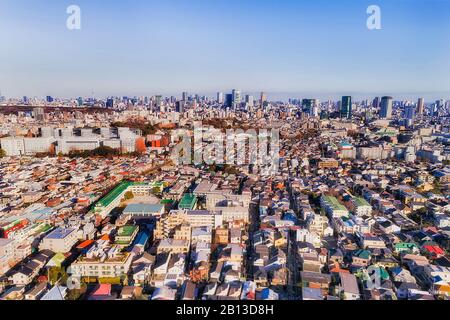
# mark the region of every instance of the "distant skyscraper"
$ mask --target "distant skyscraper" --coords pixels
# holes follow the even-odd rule
[[[175,107],[176,105],[176,112],[181,113],[185,112],[184,111],[184,106],[185,102],[183,101],[177,101]]]
[[[376,109],[380,108],[379,107],[379,102],[380,104],[379,99],[379,97],[375,97],[372,103],[372,107]]]
[[[83,106],[83,102],[84,104],[83,99],[84,98],[80,97],[78,99],[77,97],[77,102],[78,106]]]
[[[218,92],[217,95],[217,101],[219,104],[223,104],[224,102],[224,96],[222,92]]]
[[[417,108],[417,112],[419,116],[423,115],[424,113],[424,98],[420,98],[418,99]]]
[[[232,107],[233,103],[233,95],[231,94],[226,94],[225,99],[225,106],[228,107]]]
[[[52,96],[47,96],[46,99],[47,104],[48,103],[52,103],[54,100]]]
[[[406,107],[405,108],[405,118],[409,120],[414,120],[415,116],[415,111],[416,111],[414,106],[408,106]]]
[[[344,118],[351,119],[352,115],[352,97],[350,96],[343,96],[341,102],[341,106],[340,110],[341,118]]]
[[[249,106],[253,106],[254,104],[254,97],[250,95],[246,95],[246,97],[245,101]]]
[[[267,101],[267,96],[265,92],[261,92],[260,101],[261,99],[261,106],[265,106],[264,105]]]
[[[316,99],[303,99],[302,102],[302,108],[303,112],[309,115],[309,116],[316,117],[319,115],[319,101]]]
[[[162,96],[160,95],[156,95],[155,98],[155,104],[157,108],[160,108],[162,105]]]
[[[114,108],[114,99],[112,98],[108,98],[106,101],[106,108]]]
[[[188,101],[188,92],[183,92],[182,95],[182,100],[184,101]]]
[[[312,99],[303,99],[301,104],[302,106],[302,111],[306,113],[309,113],[311,108],[312,108]]]
[[[441,100],[436,100],[436,104],[438,108],[440,108],[444,107],[445,103],[444,99],[439,99]]]
[[[38,121],[44,121],[45,119],[45,109],[40,107],[38,108],[34,108],[33,112],[34,114],[35,119]]]
[[[384,98],[383,96],[381,100],[380,111],[380,118],[385,119],[390,119],[392,118],[393,104],[392,97],[386,96]]]
[[[236,89],[235,88],[232,92],[232,96],[233,102],[234,105],[238,105],[242,102],[241,91]]]

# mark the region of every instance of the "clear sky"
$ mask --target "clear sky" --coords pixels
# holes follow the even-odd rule
[[[206,94],[239,88],[245,92],[267,91],[272,98],[309,96],[324,99],[350,94],[356,96],[391,95],[399,98],[424,96],[428,99],[450,98],[450,0],[223,0],[131,0],[126,1],[80,0],[0,0],[0,91],[7,96],[41,96],[50,95],[62,97],[90,96],[93,91],[96,97],[112,95],[140,95],[167,94],[180,95],[182,91]],[[67,8],[71,3],[81,7],[81,30],[71,31],[66,28]],[[367,30],[367,7],[372,4],[380,5],[382,30]]]

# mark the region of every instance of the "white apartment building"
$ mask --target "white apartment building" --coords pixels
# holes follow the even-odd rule
[[[56,153],[68,154],[70,151],[83,150],[92,150],[96,149],[100,147],[100,140],[96,138],[82,137],[71,137],[68,139],[57,139]]]
[[[358,197],[354,197],[353,199],[352,197],[351,203],[353,208],[353,212],[358,216],[371,216],[372,214],[372,206],[363,198]]]
[[[230,206],[218,207],[214,208],[214,211],[220,213],[222,216],[223,222],[231,222],[241,220],[247,223],[249,222],[249,207],[235,206],[232,204],[228,205]]]
[[[25,149],[24,142],[23,138],[22,138],[6,137],[8,138],[4,138],[0,139],[0,143],[1,149],[3,149],[5,152],[7,156],[20,156],[25,154]]]
[[[11,267],[12,260],[14,260],[15,241],[11,239],[6,239],[0,238],[0,276],[4,275]]]
[[[49,152],[51,147],[55,140],[53,138],[49,137],[50,138],[23,138],[24,142],[25,154],[28,155],[33,155],[39,153],[45,153]]]
[[[74,228],[70,228],[66,229],[62,228],[58,228],[53,231],[44,237],[41,242],[39,246],[40,250],[50,250],[56,253],[64,253],[69,252],[72,248],[78,241],[77,230]]]
[[[86,256],[79,259],[71,265],[70,270],[73,276],[85,277],[110,278],[123,277],[127,275],[130,269],[134,255],[133,253],[123,252],[117,247],[111,247],[107,252],[103,251],[103,248],[97,247],[92,247],[88,252]]]

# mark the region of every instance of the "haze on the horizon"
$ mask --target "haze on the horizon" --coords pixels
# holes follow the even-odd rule
[[[450,0],[342,0],[338,1],[310,0],[267,1],[263,0],[156,0],[115,1],[85,0],[58,1],[1,0],[0,9],[0,92],[9,97],[50,95],[64,97],[88,96],[131,95],[149,95],[154,94],[179,95],[181,91],[209,94],[238,88],[245,92],[267,91],[273,99],[310,95],[322,99],[334,98],[344,94],[351,94],[361,98],[367,95],[391,95],[397,98],[415,98],[423,95],[426,99],[450,98]],[[82,30],[69,31],[66,27],[66,8],[73,3],[80,6],[82,14]],[[367,6],[375,4],[381,7],[382,30],[367,30]]]

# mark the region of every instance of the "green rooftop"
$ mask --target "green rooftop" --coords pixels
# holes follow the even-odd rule
[[[353,255],[353,256],[364,259],[370,259],[371,254],[369,254],[371,253],[367,250],[359,249],[361,250],[357,250]]]
[[[125,181],[123,182],[122,182],[117,186],[97,203],[96,207],[100,206],[102,207],[106,207],[112,203],[120,194],[134,184],[131,182]]]
[[[389,137],[397,136],[398,133],[394,130],[386,128],[385,128],[383,129],[382,129],[375,133],[376,135],[383,136],[391,136]]]
[[[352,199],[355,205],[355,206],[359,207],[364,206],[370,206],[370,204],[363,198],[359,197],[355,197]]]
[[[332,206],[334,210],[347,210],[345,206],[340,203],[336,197],[330,196],[324,196],[325,202],[326,202]]]
[[[410,243],[400,242],[393,245],[396,250],[411,250],[415,248],[418,249],[418,246],[414,243]]]
[[[118,236],[123,237],[128,237],[132,236],[132,235],[138,227],[136,226],[122,226],[118,231]]]
[[[43,225],[38,231],[38,233],[44,233],[52,229],[53,227],[51,225],[47,224]]]
[[[181,200],[178,206],[179,209],[193,210],[197,202],[197,198],[195,195],[191,194],[185,194]]]

